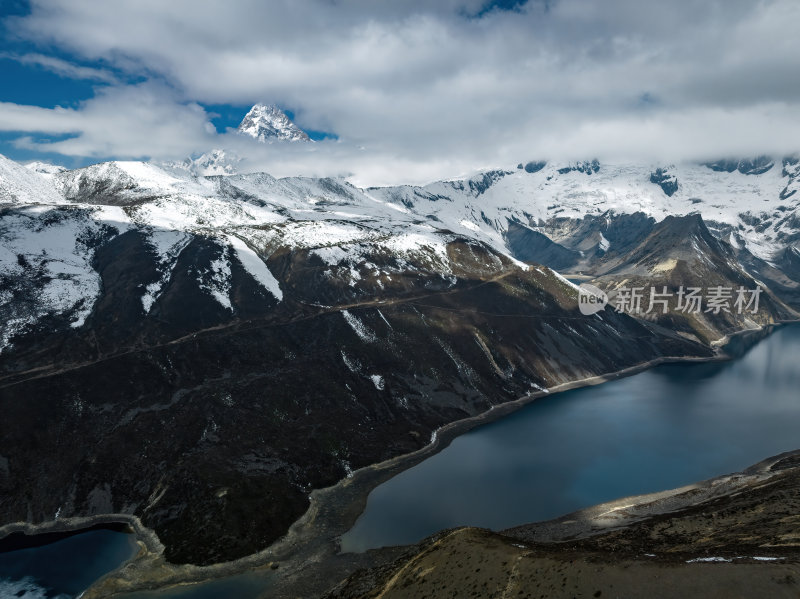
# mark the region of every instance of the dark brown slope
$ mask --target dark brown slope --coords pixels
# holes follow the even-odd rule
[[[232,265],[232,311],[228,311],[195,284],[198,276],[223,250],[212,240],[198,236],[187,246],[155,306],[145,315],[134,291],[157,277],[151,256],[139,233],[131,232],[99,244],[95,255],[104,290],[84,328],[57,327],[17,340],[0,365],[0,453],[8,467],[0,470],[0,523],[50,521],[58,511],[63,518],[112,513],[134,514],[158,534],[170,562],[207,564],[239,558],[267,547],[307,510],[310,490],[332,485],[352,470],[426,446],[436,428],[521,396],[533,389],[615,371],[663,356],[711,355],[710,349],[609,310],[602,318],[581,316],[571,287],[545,269],[524,271],[482,246],[457,239],[448,246],[455,279],[447,279],[421,262],[398,272],[395,256],[368,255],[373,264],[394,266],[391,281],[370,281],[366,274],[356,287],[307,252],[276,248],[269,260],[269,269],[279,277],[285,298],[278,304],[234,261]]]

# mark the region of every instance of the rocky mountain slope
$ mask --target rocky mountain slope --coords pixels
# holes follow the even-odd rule
[[[542,163],[424,187],[361,189],[337,179],[274,178],[264,173],[199,176],[191,168],[135,162],[110,162],[72,171],[23,167],[0,156],[0,447],[0,522],[40,522],[62,517],[114,512],[135,514],[158,534],[173,562],[211,563],[239,557],[270,545],[307,509],[310,490],[333,484],[357,468],[426,446],[440,426],[559,383],[611,372],[665,356],[710,356],[710,342],[734,331],[797,316],[790,306],[797,282],[792,161],[756,174],[715,170],[703,165],[669,168],[679,185],[670,195],[649,179],[650,169],[610,167],[597,163],[557,166]],[[616,312],[612,307],[588,317],[577,311],[578,288],[545,265],[558,256],[564,269],[594,274],[609,290],[631,276],[672,285],[714,282],[769,287],[756,314],[676,321]],[[766,270],[780,286],[763,281]]]

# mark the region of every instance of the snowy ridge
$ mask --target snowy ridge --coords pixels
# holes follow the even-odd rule
[[[79,202],[106,203],[113,200],[116,204],[130,204],[155,198],[178,194],[212,195],[212,186],[204,180],[200,181],[180,172],[171,173],[154,164],[135,161],[113,161],[61,173],[55,176],[54,182],[66,199]]]
[[[800,199],[794,191],[800,184],[800,177],[795,176],[800,164],[795,162],[781,168],[779,160],[772,168],[758,175],[715,171],[704,165],[689,163],[668,166],[667,172],[677,180],[677,190],[670,195],[650,180],[659,165],[600,165],[589,174],[563,164],[548,164],[532,174],[523,169],[502,172],[492,177],[480,176],[464,181],[437,182],[423,187],[403,186],[368,190],[375,198],[399,204],[416,213],[434,216],[451,230],[464,234],[470,234],[496,247],[505,243],[497,234],[507,230],[507,218],[535,224],[557,217],[581,218],[587,214],[601,214],[607,211],[625,215],[640,211],[660,221],[667,216],[700,213],[706,221],[721,223],[740,229],[740,234],[750,251],[766,260],[785,245],[781,240],[792,226],[784,217],[797,213]]]
[[[196,158],[188,158],[181,162],[166,162],[159,165],[168,172],[176,170],[191,174],[196,177],[205,176],[228,176],[237,174],[237,167],[241,160],[236,154],[219,149],[216,149],[203,154]]]
[[[27,168],[0,155],[0,203],[59,203],[64,200],[47,175],[43,175],[35,170]]]
[[[0,307],[6,317],[0,336],[0,347],[46,315],[59,314],[76,328],[87,319],[99,291],[98,273],[91,267],[95,243],[135,229],[148,237],[160,279],[141,288],[142,309],[147,315],[162,292],[182,251],[195,236],[215,240],[224,247],[224,253],[198,275],[197,285],[230,310],[230,259],[234,255],[253,279],[280,302],[285,292],[264,261],[280,248],[305,249],[327,266],[326,275],[374,291],[393,279],[395,271],[421,268],[451,281],[453,269],[447,247],[456,240],[481,243],[514,261],[507,236],[510,220],[538,231],[561,217],[583,218],[643,212],[659,221],[669,215],[700,213],[716,236],[767,261],[783,251],[796,252],[800,233],[800,161],[791,157],[759,167],[758,174],[722,171],[698,164],[657,165],[551,164],[486,173],[461,181],[443,181],[420,187],[408,186],[360,189],[341,179],[292,177],[279,180],[265,173],[204,177],[182,167],[131,161],[109,162],[71,171],[33,165],[27,168],[0,156],[0,202],[10,208],[0,219]],[[598,231],[589,240],[599,252],[613,251],[615,246]],[[376,256],[391,256],[393,266],[376,266]],[[25,277],[32,268],[42,273],[42,278]],[[209,154],[209,164],[225,154]]]
[[[67,169],[62,166],[40,161],[35,161],[24,164],[25,167],[32,171],[50,178],[55,175],[65,172]]]

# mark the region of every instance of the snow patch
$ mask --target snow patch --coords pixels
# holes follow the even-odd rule
[[[354,373],[358,374],[360,371],[360,365],[349,358],[343,350],[341,350],[341,355],[344,363],[349,370]]]
[[[223,250],[221,256],[210,263],[209,268],[206,272],[202,273],[198,280],[201,288],[209,293],[224,307],[229,310],[233,310],[230,298],[230,290],[231,272],[229,256],[229,248],[226,246]]]
[[[246,243],[237,237],[232,235],[227,235],[226,238],[235,251],[238,258],[247,272],[279,301],[283,300],[283,293],[277,280],[263,261]]]
[[[335,266],[348,260],[351,256],[349,252],[339,246],[331,246],[329,247],[324,247],[315,249],[310,252],[311,254],[319,257],[326,264],[330,266]]]
[[[729,558],[719,557],[699,557],[693,559],[687,560],[686,563],[695,563],[718,562],[723,562],[728,563],[733,561]]]
[[[386,324],[390,329],[393,329],[392,325],[391,325],[380,310],[377,310],[378,314],[381,318]]]
[[[47,314],[68,315],[70,326],[76,328],[84,325],[100,292],[100,278],[92,266],[95,238],[110,232],[91,218],[91,212],[77,207],[57,208],[39,205],[22,207],[15,211],[6,212],[0,219],[0,301],[3,307],[4,321],[0,323],[0,351],[8,345],[13,337],[21,333]]]
[[[727,563],[733,562],[735,560],[747,560],[747,559],[759,561],[775,561],[784,560],[786,557],[776,557],[754,556],[737,556],[733,558],[715,557],[711,557],[700,557],[685,561],[688,563],[722,562]]]
[[[462,220],[458,222],[462,226],[474,232],[478,232],[480,231],[480,227],[471,221],[466,220]]]
[[[160,295],[164,286],[169,280],[181,253],[192,240],[192,235],[178,231],[160,230],[151,230],[147,241],[156,254],[161,276],[158,281],[148,284],[141,299],[145,313],[149,313],[153,305]]]
[[[344,223],[321,221],[301,221],[289,223],[280,229],[284,244],[295,247],[318,248],[368,240],[378,237],[378,232],[369,230],[356,226]]]
[[[357,318],[351,314],[346,310],[342,310],[341,313],[346,321],[362,341],[369,342],[371,343],[377,341],[377,337]]]

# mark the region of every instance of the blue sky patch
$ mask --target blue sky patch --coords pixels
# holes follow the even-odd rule
[[[23,164],[29,162],[35,161],[48,162],[61,165],[71,169],[90,165],[97,162],[96,158],[79,157],[65,156],[57,153],[34,150],[17,147],[13,142],[21,136],[17,133],[0,131],[0,154],[6,156]],[[48,137],[31,136],[27,135],[24,137],[31,137],[37,141],[56,141],[70,137],[69,135]]]
[[[94,81],[70,79],[49,71],[39,65],[29,65],[21,64],[12,58],[0,56],[0,78],[4,83],[1,101],[51,108],[56,106],[69,107],[77,107],[81,101],[91,98],[95,95],[95,89],[100,83]]]
[[[0,4],[0,19],[9,16],[24,16],[30,14],[31,8],[29,0],[3,0]]]
[[[480,18],[493,11],[518,11],[527,4],[528,0],[491,0],[485,3],[479,11],[473,15],[473,18]]]

